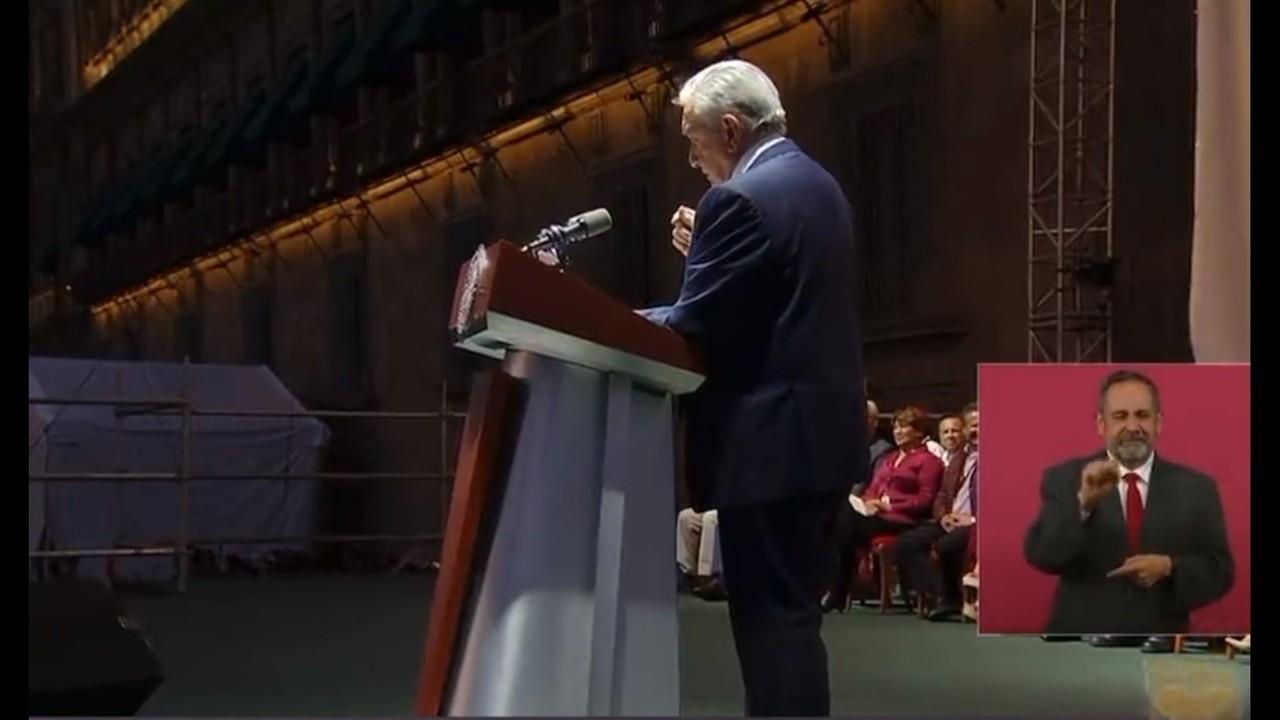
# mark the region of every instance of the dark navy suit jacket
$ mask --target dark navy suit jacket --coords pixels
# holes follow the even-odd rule
[[[699,202],[680,296],[673,306],[646,311],[646,315],[684,335],[701,354],[708,375],[703,387],[685,401],[688,482],[692,507],[699,510],[760,503],[823,492],[848,491],[867,476],[868,452],[855,254],[850,205],[836,180],[788,139],[766,148],[746,170],[707,191]]]

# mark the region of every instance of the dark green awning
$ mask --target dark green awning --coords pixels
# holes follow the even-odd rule
[[[137,205],[140,192],[144,180],[140,180],[131,184],[109,211],[102,224],[101,229],[112,230],[127,226],[128,222],[132,217]]]
[[[142,204],[155,200],[165,183],[185,159],[189,156],[193,146],[191,136],[180,138],[173,148],[143,164],[123,182],[115,185],[84,223],[77,239],[83,244],[96,240],[104,233],[127,224]]]
[[[233,145],[243,131],[248,122],[261,108],[264,103],[264,97],[258,96],[235,109],[226,125],[218,131],[198,160],[196,171],[197,182],[216,180],[219,173],[224,173],[228,164]]]
[[[395,34],[403,25],[414,3],[409,0],[393,0],[385,4],[381,13],[373,18],[362,35],[337,71],[334,82],[338,87],[351,87],[362,81],[375,78],[386,65],[385,59],[391,50],[391,40]]]
[[[353,26],[347,25],[341,29],[328,49],[302,84],[289,100],[288,109],[291,114],[304,116],[314,109],[328,106],[342,88],[336,82],[335,74],[339,66],[351,51],[355,43],[355,31]]]
[[[246,125],[242,135],[242,141],[247,151],[254,152],[268,142],[281,136],[288,130],[290,121],[297,118],[289,113],[288,101],[299,89],[308,76],[308,65],[303,62],[295,65],[287,74],[284,81],[276,88]]]
[[[189,133],[178,139],[175,147],[168,153],[156,170],[145,178],[139,192],[138,200],[144,207],[161,198],[161,192],[167,185],[170,179],[182,163],[194,152],[196,139],[195,133]]]
[[[141,166],[140,170],[128,184],[124,192],[116,199],[103,219],[99,229],[110,230],[128,226],[135,216],[140,204],[143,190],[151,184],[158,182],[159,176],[172,166],[173,155],[182,148],[178,148],[151,158]]]
[[[481,25],[481,0],[412,0],[412,9],[408,17],[392,38],[388,56],[397,56],[409,52],[465,46],[479,42]]]
[[[86,218],[77,237],[77,241],[81,244],[97,244],[93,242],[100,239],[102,227],[115,206],[129,190],[133,177],[129,180],[115,185],[107,192],[94,209]]]
[[[210,145],[215,142],[230,120],[232,111],[225,108],[221,113],[209,122],[198,134],[193,144],[192,150],[176,167],[168,180],[165,190],[165,194],[171,196],[189,189],[195,182],[201,159],[206,155]]]
[[[529,4],[528,0],[480,0],[479,4],[486,8],[496,10],[515,12],[525,8]]]

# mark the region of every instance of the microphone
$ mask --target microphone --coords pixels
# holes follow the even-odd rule
[[[557,256],[570,245],[604,234],[612,228],[613,222],[610,213],[605,208],[597,208],[572,217],[562,225],[551,225],[539,231],[534,240],[521,249],[525,252],[536,252],[551,249]]]

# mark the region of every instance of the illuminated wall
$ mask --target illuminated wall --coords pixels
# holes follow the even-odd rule
[[[286,226],[252,252],[237,249],[225,270],[208,261],[189,271],[96,308],[93,323],[104,354],[133,354],[128,327],[140,328],[139,355],[175,358],[175,331],[184,312],[198,312],[204,360],[240,363],[246,355],[245,287],[267,287],[271,298],[272,364],[290,389],[312,407],[430,408],[437,406],[443,358],[440,327],[453,278],[443,276],[450,238],[472,222],[486,223],[496,238],[527,239],[538,227],[600,204],[623,216],[618,198],[643,198],[642,209],[608,238],[581,247],[579,270],[594,282],[638,303],[670,300],[678,290],[683,262],[669,247],[668,220],[676,204],[695,204],[705,183],[687,164],[687,149],[668,99],[656,90],[644,99],[662,113],[655,133],[640,103],[618,94],[578,102],[562,136],[541,130],[497,150],[497,162],[479,163],[475,150],[439,159],[414,176],[418,196],[407,188],[378,188],[368,218],[352,199],[343,204],[351,223],[325,208],[305,221],[310,233]],[[940,3],[936,20],[921,15],[915,2],[859,0],[826,17],[829,26],[847,45],[848,57],[837,63],[819,26],[808,22],[740,51],[775,77],[789,114],[790,134],[844,184],[858,216],[900,214],[874,242],[861,236],[860,267],[850,269],[850,282],[868,284],[865,350],[869,385],[885,410],[913,401],[940,410],[957,407],[975,396],[974,366],[979,361],[1022,361],[1025,353],[1029,3]],[[1168,211],[1190,185],[1190,147],[1180,150],[1177,123],[1167,121],[1183,110],[1184,79],[1177,69],[1186,18],[1173,23],[1120,23],[1117,55],[1125,82],[1117,97],[1117,249],[1130,257],[1123,291],[1117,291],[1117,360],[1158,360],[1178,347],[1178,332],[1185,334],[1186,297],[1177,265],[1189,262],[1190,225]],[[369,469],[434,470],[439,459],[436,435],[423,424],[351,429]],[[353,362],[334,330],[343,278],[335,268],[363,274],[363,383],[341,376]],[[389,488],[372,496],[367,512],[388,530],[409,526],[438,508],[434,487],[407,493]],[[893,166],[878,141],[910,132],[909,155]],[[705,59],[723,47],[715,40],[698,50]],[[780,20],[771,15],[756,35],[775,31]],[[167,285],[180,286],[185,303]]]

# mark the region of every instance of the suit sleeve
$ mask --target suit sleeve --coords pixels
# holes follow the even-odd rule
[[[768,256],[769,238],[758,212],[746,198],[736,192],[717,186],[707,192],[700,203],[680,296],[665,318],[665,324],[684,336],[705,353],[725,345],[734,328],[748,319],[742,309],[752,306],[753,293],[759,293],[758,275]]]
[[[1086,526],[1088,521],[1083,519],[1075,485],[1070,482],[1071,476],[1067,470],[1056,473],[1052,469],[1045,472],[1041,484],[1041,504],[1039,512],[1024,541],[1024,554],[1029,564],[1046,573],[1057,575],[1066,571],[1083,555],[1086,545]]]
[[[948,514],[948,503],[954,500],[954,498],[949,498],[945,490],[940,490],[935,496],[932,508],[931,516],[934,521],[939,521]]]
[[[1173,572],[1170,579],[1178,602],[1190,611],[1209,604],[1225,596],[1234,583],[1234,562],[1228,543],[1225,518],[1217,488],[1213,481],[1205,477],[1205,486],[1196,515],[1198,521],[1194,530],[1194,551],[1172,556]]]
[[[659,306],[650,308],[639,309],[634,312],[654,323],[661,325],[666,325],[671,311],[671,306]]]
[[[940,520],[947,515],[954,500],[954,485],[959,482],[949,475],[951,468],[947,467],[943,470],[942,480],[933,501],[931,516],[933,520]]]

